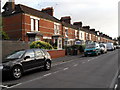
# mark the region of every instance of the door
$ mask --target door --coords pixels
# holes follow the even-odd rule
[[[39,67],[44,65],[45,60],[45,56],[43,52],[39,49],[35,49],[35,54],[36,66]]]
[[[31,69],[35,67],[35,54],[33,50],[27,50],[24,56],[24,59],[22,63],[23,65],[24,70],[26,70]],[[30,57],[25,59],[26,55],[28,57]]]

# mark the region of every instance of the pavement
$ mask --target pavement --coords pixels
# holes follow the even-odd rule
[[[52,59],[52,64],[54,64],[62,62],[69,61],[74,59],[78,59],[84,56],[83,54],[80,54],[76,55],[69,55],[62,57]]]

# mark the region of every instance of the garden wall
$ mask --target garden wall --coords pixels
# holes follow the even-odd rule
[[[48,50],[49,54],[50,54],[52,59],[55,58],[64,57],[65,55],[65,50]]]
[[[23,49],[29,49],[29,44],[27,42],[19,41],[1,41],[2,43],[2,56],[3,58],[7,55],[15,51]]]
[[[23,49],[29,49],[29,43],[27,42],[19,41],[0,41],[1,42],[2,42],[2,51],[1,49],[2,53],[2,57],[0,58],[3,58],[7,55],[15,51]],[[55,58],[64,57],[65,55],[65,50],[48,50],[49,54],[50,52],[51,58]]]

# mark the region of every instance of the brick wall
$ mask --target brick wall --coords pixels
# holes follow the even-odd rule
[[[48,51],[51,56],[52,60],[54,58],[64,57],[65,55],[65,50],[50,50]]]
[[[29,47],[29,44],[25,42],[19,41],[20,42],[16,41],[1,41],[0,42],[2,42],[2,56],[3,58],[7,55],[17,50],[26,49],[30,48]]]
[[[22,34],[22,21],[21,17],[22,19],[22,14],[16,14],[16,15],[5,17],[2,18],[3,22],[3,30],[7,33],[10,38],[10,39],[14,39],[17,40],[21,38]]]

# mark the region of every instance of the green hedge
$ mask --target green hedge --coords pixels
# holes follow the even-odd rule
[[[42,41],[35,41],[30,44],[30,48],[34,48],[47,49],[53,49],[53,48],[49,43]]]

